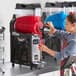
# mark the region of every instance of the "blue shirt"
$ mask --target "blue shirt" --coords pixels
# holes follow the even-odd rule
[[[66,39],[67,41],[67,47],[66,47],[62,50],[60,51],[62,52],[57,52],[55,56],[56,60],[63,60],[63,59],[68,57],[69,56],[76,56],[76,34],[72,34],[65,31],[59,30],[58,30],[53,34],[56,36],[61,39]]]

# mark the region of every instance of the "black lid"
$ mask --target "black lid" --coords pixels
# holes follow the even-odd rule
[[[47,2],[45,6],[46,7],[69,7],[76,6],[76,2],[62,2],[50,3]]]
[[[76,6],[76,2],[63,2],[62,5],[63,3],[63,7],[69,7]]]
[[[75,6],[76,8],[76,2],[71,2],[72,6]]]
[[[16,5],[16,9],[30,9],[41,8],[41,5],[37,3],[38,4],[21,4],[17,3]]]
[[[54,6],[59,7],[63,7],[63,4],[60,2],[56,2],[56,5]]]
[[[62,7],[62,3],[58,2],[53,3],[49,3],[47,2],[45,6],[46,7]]]
[[[64,7],[72,7],[72,3],[70,2],[63,2],[62,5]]]
[[[45,6],[46,7],[55,7],[56,4],[55,3],[51,3],[47,2]]]

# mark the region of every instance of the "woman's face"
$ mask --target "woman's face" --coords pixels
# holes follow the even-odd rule
[[[66,31],[72,33],[75,31],[74,23],[73,25],[67,18],[66,20]]]

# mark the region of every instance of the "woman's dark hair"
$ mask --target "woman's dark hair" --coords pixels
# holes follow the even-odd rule
[[[69,16],[68,14],[67,18],[71,23],[75,23],[76,21],[76,13],[71,13],[73,12],[69,13]]]

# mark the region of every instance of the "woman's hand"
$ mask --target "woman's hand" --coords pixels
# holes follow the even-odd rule
[[[53,22],[49,22],[45,25],[49,27],[50,27],[50,33],[53,34],[56,32],[56,29],[55,29],[53,24],[51,23]]]
[[[39,47],[40,51],[45,52],[47,52],[48,48],[48,47],[42,44],[39,44]]]
[[[46,46],[42,44],[39,44],[39,47],[40,51],[44,52],[50,55],[51,56],[55,56],[56,52],[55,51],[50,49]]]

